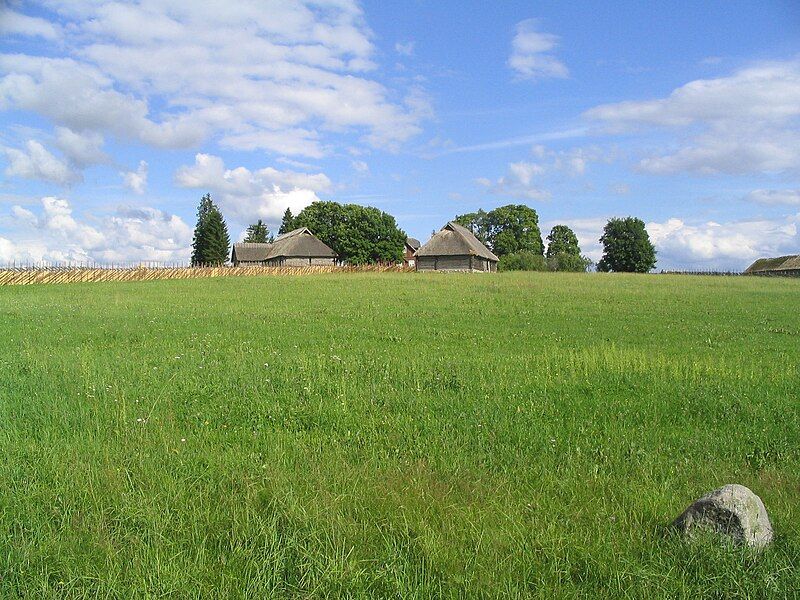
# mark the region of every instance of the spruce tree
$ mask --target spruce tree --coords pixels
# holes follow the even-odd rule
[[[283,216],[281,224],[278,232],[279,236],[295,229],[294,224],[295,219],[292,214],[291,210],[288,206]]]
[[[248,226],[246,236],[244,240],[245,243],[269,243],[270,231],[260,218],[257,223]]]
[[[230,239],[224,219],[218,207],[213,202],[209,193],[202,197],[198,210],[198,218],[194,233],[193,248],[191,263],[194,266],[205,264],[222,264],[227,261],[230,244]]]

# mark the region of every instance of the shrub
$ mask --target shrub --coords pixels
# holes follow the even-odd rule
[[[498,271],[545,271],[549,270],[547,262],[542,255],[534,252],[526,251],[501,256],[498,267]]]

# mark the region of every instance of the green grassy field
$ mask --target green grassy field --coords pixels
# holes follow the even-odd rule
[[[268,598],[272,597],[453,598],[666,597],[791,598],[800,582],[800,281],[756,278],[541,274],[456,275],[352,274],[0,288],[0,598]],[[694,499],[724,483],[746,484],[764,499],[776,531],[776,542],[763,554],[676,539],[667,524]]]

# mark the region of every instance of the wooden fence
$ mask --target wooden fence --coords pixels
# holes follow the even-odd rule
[[[411,272],[412,269],[400,266],[366,265],[340,267],[330,266],[284,267],[250,266],[147,267],[106,268],[102,267],[58,267],[54,266],[13,268],[0,269],[0,286],[9,285],[54,284],[89,282],[128,281],[144,281],[170,279],[180,279],[249,276],[291,276],[327,273],[345,273],[366,272],[371,273],[394,272]]]

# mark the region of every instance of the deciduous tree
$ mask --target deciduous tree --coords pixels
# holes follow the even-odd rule
[[[463,226],[468,229],[484,244],[488,244],[489,226],[488,217],[488,213],[480,208],[477,212],[456,216],[454,222]]]
[[[600,240],[604,248],[604,254],[598,265],[599,271],[630,272],[646,273],[656,265],[656,251],[645,228],[644,222],[640,219],[632,217],[623,218],[616,218],[609,220],[605,227],[604,232]]]
[[[577,237],[573,231],[568,227],[564,225],[557,225],[552,228],[550,233],[547,237],[548,245],[546,254],[547,258],[551,258],[561,254],[580,256],[581,253]]]
[[[319,201],[313,203],[301,211],[294,220],[294,227],[306,227],[338,254],[340,259],[351,264],[386,263],[402,262],[406,234],[398,228],[394,217],[375,208],[351,204],[344,205],[328,201]]]
[[[487,214],[488,220],[488,234],[487,238],[492,251],[499,256],[521,252],[530,252],[543,256],[544,248],[538,221],[538,215],[535,210],[525,205],[506,205],[492,210]]]

